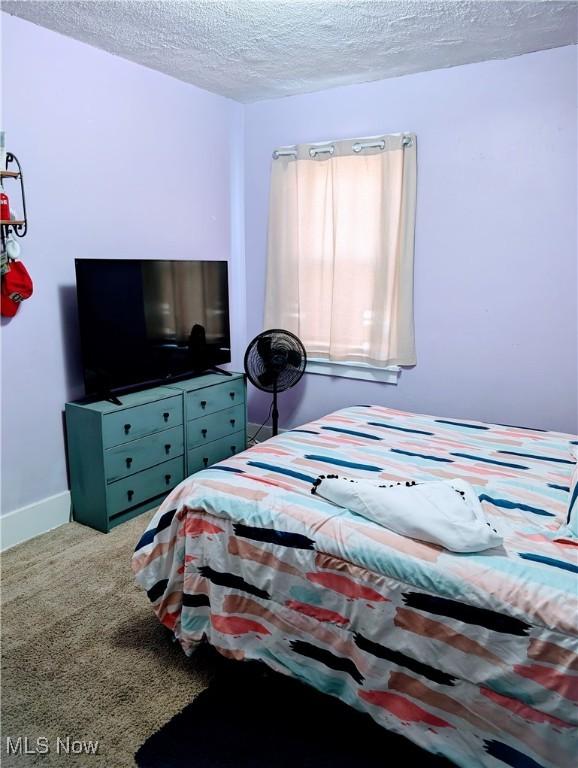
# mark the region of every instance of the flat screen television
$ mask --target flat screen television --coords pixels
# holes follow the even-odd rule
[[[185,377],[230,361],[230,340],[227,261],[128,260],[124,259],[75,259],[77,299],[85,387],[87,396],[108,396]],[[199,340],[199,327],[202,335],[206,344]]]

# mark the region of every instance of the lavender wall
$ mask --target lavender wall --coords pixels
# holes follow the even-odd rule
[[[2,404],[2,513],[67,489],[61,412],[65,401],[82,394],[74,300],[74,257],[229,258],[231,239],[239,237],[239,224],[231,221],[231,208],[239,204],[239,139],[241,135],[243,106],[2,13],[3,122],[9,149],[19,156],[24,168],[30,224],[29,234],[22,242],[22,257],[35,282],[35,294],[2,330],[3,393]],[[234,318],[244,318],[243,288],[238,294],[232,287],[233,328],[243,328]],[[244,282],[237,261],[230,265],[233,281]],[[241,344],[235,338],[237,360]]]
[[[272,150],[279,145],[412,130],[418,135],[418,198],[415,273],[415,311],[418,366],[403,373],[397,387],[308,374],[300,386],[282,397],[281,420],[288,427],[354,403],[376,403],[403,409],[577,432],[578,408],[577,227],[577,48],[573,46],[504,60],[470,65],[249,105],[245,113],[247,316],[248,337],[262,330],[269,172]],[[260,422],[265,418],[269,400],[254,392],[250,400],[250,420]]]

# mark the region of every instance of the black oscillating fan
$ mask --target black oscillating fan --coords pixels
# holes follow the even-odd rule
[[[289,331],[278,329],[272,329],[263,332],[253,339],[248,346],[244,359],[244,366],[246,374],[253,385],[263,391],[272,393],[273,397],[272,406],[272,433],[275,437],[278,433],[278,423],[277,394],[294,386],[301,378],[305,370],[307,357],[305,348],[299,338]]]

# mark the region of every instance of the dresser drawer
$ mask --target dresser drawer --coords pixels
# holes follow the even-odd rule
[[[182,426],[178,426],[171,429],[156,433],[106,450],[104,456],[105,476],[108,483],[136,473],[183,454],[184,443]]]
[[[166,492],[167,493],[184,478],[183,456],[162,463],[154,467],[109,484],[106,489],[106,494],[109,517],[131,507],[135,506]]]
[[[177,396],[162,399],[162,400],[104,415],[102,428],[103,432],[103,448],[110,448],[165,429],[183,423],[181,397]]]
[[[244,431],[241,431],[199,447],[189,450],[187,455],[188,459],[187,472],[191,474],[227,458],[245,449],[246,445],[246,435]]]
[[[195,419],[230,407],[244,402],[244,380],[240,378],[229,382],[225,381],[223,383],[186,393],[186,416],[187,420]]]
[[[190,449],[208,443],[239,431],[245,427],[245,405],[240,405],[233,408],[228,408],[202,418],[192,420],[187,423],[187,447]]]

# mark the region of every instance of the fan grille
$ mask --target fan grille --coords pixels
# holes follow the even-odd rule
[[[282,392],[292,387],[300,380],[304,373],[307,359],[305,348],[297,336],[288,331],[280,329],[271,329],[260,334],[251,341],[245,354],[244,366],[248,377],[252,384],[262,391],[269,392]]]

